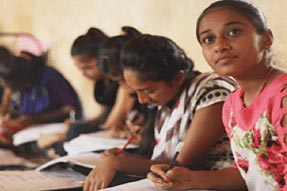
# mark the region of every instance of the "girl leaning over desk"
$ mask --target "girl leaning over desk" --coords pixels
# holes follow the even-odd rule
[[[120,59],[123,69],[124,78],[127,85],[136,92],[140,103],[151,103],[157,106],[158,108],[154,130],[156,144],[154,148],[152,157],[149,159],[130,154],[126,152],[118,155],[119,149],[114,149],[104,152],[101,159],[98,164],[91,172],[86,179],[84,189],[85,191],[98,189],[108,187],[112,179],[117,172],[145,177],[149,170],[151,165],[163,162],[167,164],[173,156],[178,139],[184,139],[185,143],[178,158],[177,165],[181,165],[196,169],[212,169],[221,168],[228,166],[232,163],[232,155],[230,155],[229,143],[224,132],[224,128],[221,119],[221,109],[226,96],[234,89],[235,84],[230,78],[223,78],[211,73],[203,73],[193,70],[194,64],[186,55],[182,49],[170,39],[164,37],[151,35],[141,35],[129,41],[128,41],[121,52]]]
[[[99,67],[100,71],[113,80],[119,82],[119,92],[117,96],[117,103],[114,108],[117,112],[122,114],[127,119],[124,124],[119,125],[115,124],[111,124],[114,131],[113,136],[116,137],[128,138],[131,132],[135,131],[139,128],[141,129],[134,140],[133,143],[137,143],[141,142],[142,131],[149,131],[149,128],[140,128],[140,126],[145,126],[145,124],[149,124],[150,120],[152,120],[151,114],[155,108],[147,104],[139,104],[136,93],[127,85],[123,77],[123,69],[120,63],[120,53],[125,44],[130,40],[141,34],[138,30],[132,27],[128,26],[122,26],[122,34],[115,36],[111,37],[104,42],[101,47],[99,53]],[[145,155],[150,155],[151,150],[146,152],[141,153]],[[144,137],[148,132],[144,132]],[[140,147],[141,152],[143,147]]]
[[[35,56],[26,52],[22,52],[18,57],[9,52],[5,57],[1,58],[0,63],[0,75],[1,85],[10,89],[12,93],[11,108],[9,112],[4,115],[2,123],[2,141],[10,141],[13,134],[30,125],[54,122],[62,122],[69,117],[69,113],[71,110],[75,110],[76,118],[81,120],[82,116],[82,110],[80,101],[76,92],[67,80],[55,69],[46,65],[45,60],[41,57]]]
[[[116,99],[116,95],[118,90],[118,83],[110,79],[101,72],[98,67],[98,56],[99,50],[102,44],[108,37],[104,32],[97,28],[90,27],[87,32],[77,37],[72,44],[70,52],[73,62],[74,66],[81,72],[83,76],[94,83],[94,99],[100,108],[98,113],[93,117],[89,119],[77,120],[76,121],[68,120],[65,121],[67,128],[67,132],[63,133],[58,133],[45,136],[38,140],[38,144],[42,146],[40,147],[47,148],[53,146],[55,150],[58,155],[65,155],[66,153],[63,147],[63,143],[72,139],[82,134],[95,132],[101,130],[101,126],[104,125],[114,105]]]

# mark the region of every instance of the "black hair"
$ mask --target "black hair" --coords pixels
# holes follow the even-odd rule
[[[6,61],[9,57],[10,55],[10,51],[5,47],[0,45],[0,63],[2,63]]]
[[[258,8],[255,4],[242,0],[221,0],[213,3],[202,12],[197,21],[196,28],[196,36],[198,41],[200,42],[199,33],[199,26],[204,16],[212,10],[219,8],[229,8],[237,12],[246,18],[249,19],[256,29],[259,34],[268,30],[267,24],[264,16],[262,12]]]
[[[98,67],[101,72],[109,76],[117,76],[122,75],[123,71],[121,66],[119,62],[120,54],[121,50],[126,43],[133,38],[141,34],[138,30],[132,27],[126,26],[125,26],[121,28],[124,33],[125,34],[112,37],[106,40],[102,45],[99,52]]]
[[[120,58],[120,63],[124,69],[130,69],[138,72],[140,80],[145,81],[161,81],[170,82],[175,78],[178,71],[184,71],[186,78],[192,78],[195,73],[193,70],[194,64],[192,60],[187,57],[183,49],[180,48],[175,42],[168,38],[161,36],[151,35],[147,34],[143,34],[131,40],[126,44],[121,53]]]
[[[38,57],[30,53],[26,52],[21,52],[21,56],[16,56],[12,54],[9,50],[2,47],[3,48],[0,48],[0,79],[5,81],[10,87],[13,91],[20,91],[28,88],[32,86],[38,76],[38,71],[41,67],[41,66],[45,65],[45,62],[42,57]]]
[[[106,34],[99,29],[91,27],[87,32],[87,33],[76,38],[72,45],[71,50],[71,55],[74,56],[80,55],[90,57],[88,58],[93,58],[98,57],[98,54],[99,48],[101,45],[108,37]]]

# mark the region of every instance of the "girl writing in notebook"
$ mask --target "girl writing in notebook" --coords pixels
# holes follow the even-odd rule
[[[76,92],[67,80],[56,70],[46,65],[45,61],[42,57],[38,57],[26,52],[22,52],[21,56],[16,56],[9,52],[7,55],[0,60],[0,75],[1,85],[10,89],[12,93],[10,108],[10,111],[2,118],[2,136],[3,140],[7,139],[11,139],[13,134],[30,125],[47,123],[52,122],[62,122],[68,117],[71,110],[75,110],[77,119],[81,119],[82,115],[82,110],[80,101]]]
[[[211,67],[222,76],[231,76],[235,78],[240,87],[227,98],[223,110],[223,121],[228,135],[230,139],[235,162],[233,166],[219,171],[191,171],[185,168],[178,167],[166,172],[167,165],[156,165],[151,167],[152,172],[148,177],[160,187],[168,189],[189,189],[193,188],[200,189],[231,190],[270,191],[286,191],[287,144],[287,120],[286,116],[287,96],[287,73],[272,65],[271,46],[273,42],[272,32],[268,27],[261,11],[253,4],[246,1],[236,0],[224,0],[215,2],[205,9],[198,19],[196,32],[198,40],[202,47],[203,55]]]
[[[154,129],[156,145],[153,150],[153,154],[151,158],[146,158],[126,153],[119,154],[120,149],[114,149],[104,152],[96,167],[91,171],[86,180],[84,186],[84,191],[100,189],[108,186],[117,172],[145,177],[149,170],[151,165],[164,162],[168,163],[174,154],[178,140],[183,139],[185,143],[178,157],[178,163],[185,166],[202,169],[221,168],[233,161],[229,151],[229,143],[224,134],[224,130],[221,118],[221,109],[226,96],[234,89],[234,82],[228,78],[221,78],[215,74],[207,73],[201,73],[193,69],[193,63],[179,46],[171,40],[165,37],[149,35],[141,35],[129,41],[128,41],[121,52],[120,59],[123,69],[124,78],[127,85],[136,92],[140,103],[150,103],[158,107]]]
[[[125,124],[123,128],[114,130],[113,136],[117,137],[128,138],[130,134],[140,128],[140,131],[133,140],[133,143],[138,143],[142,140],[141,138],[142,132],[147,130],[150,131],[150,129],[142,128],[144,126],[151,120],[149,116],[152,111],[154,107],[149,107],[148,104],[141,104],[139,103],[135,92],[129,87],[127,85],[123,77],[123,70],[120,64],[120,53],[125,44],[130,40],[141,34],[140,32],[134,28],[129,26],[123,26],[122,28],[123,34],[111,37],[104,42],[100,49],[99,54],[99,61],[98,65],[101,72],[119,83],[119,93],[117,98],[122,102],[117,103],[114,108],[124,115],[128,112],[127,119]],[[150,148],[152,144],[148,144],[149,149]],[[131,101],[128,102],[127,100],[133,100]],[[126,107],[122,107],[123,104]]]

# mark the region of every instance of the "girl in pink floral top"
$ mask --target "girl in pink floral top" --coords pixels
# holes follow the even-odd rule
[[[273,42],[273,36],[271,30],[267,28],[266,22],[262,14],[255,5],[245,1],[237,0],[223,0],[213,3],[204,10],[197,22],[197,37],[202,47],[203,54],[205,58],[214,71],[223,76],[232,76],[238,83],[240,87],[228,97],[224,105],[223,112],[223,119],[227,133],[231,141],[231,145],[235,161],[233,167],[217,171],[191,171],[185,168],[178,167],[166,172],[166,165],[155,165],[151,167],[152,172],[148,174],[149,179],[153,181],[159,186],[168,189],[180,189],[201,188],[206,189],[229,190],[270,191],[286,191],[287,187],[286,183],[287,179],[287,114],[287,73],[272,65],[271,53],[270,48]]]

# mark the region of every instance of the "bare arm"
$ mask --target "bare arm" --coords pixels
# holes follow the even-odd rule
[[[10,105],[11,101],[11,97],[12,93],[10,89],[11,88],[3,87],[3,93],[0,109],[0,114],[2,115],[6,113],[7,112],[8,112]]]
[[[224,127],[221,118],[221,112],[223,104],[221,101],[221,103],[217,103],[207,107],[197,110],[192,120],[190,127],[187,132],[186,137],[185,135],[184,145],[180,153],[177,161],[181,165],[189,167],[195,167],[197,162],[204,156],[208,153],[214,143],[223,135],[224,131]]]
[[[287,126],[287,114],[285,114],[282,121],[282,126],[285,127]],[[287,97],[284,97],[282,100],[282,108],[286,108],[287,106]],[[287,145],[287,137],[285,134],[285,142]],[[285,90],[286,92],[287,90],[286,91],[287,88],[285,88]]]
[[[105,128],[109,128],[115,130],[121,130],[121,129],[123,126],[128,112],[132,110],[136,98],[134,98],[130,96],[131,92],[131,90],[124,87],[123,86],[119,86],[117,93],[115,104],[112,109],[112,110],[103,126]]]

